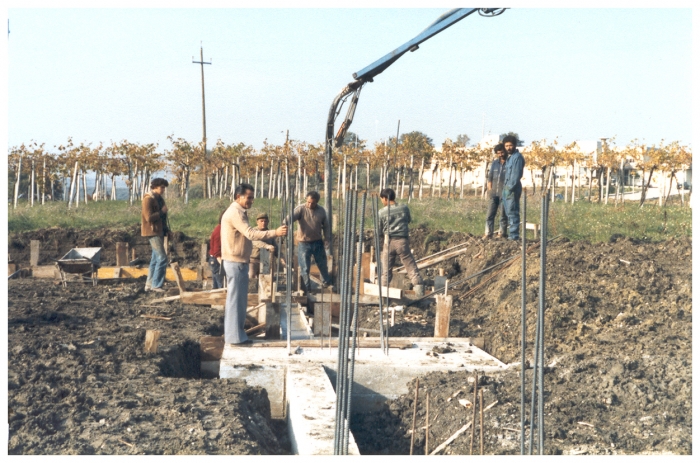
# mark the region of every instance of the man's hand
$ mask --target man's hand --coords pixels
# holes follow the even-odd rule
[[[165,205],[161,208],[161,212],[163,213],[167,213],[168,209],[167,205]]]
[[[487,182],[487,190],[489,190],[489,192],[492,188],[492,182],[488,181],[490,182]]]
[[[276,236],[280,237],[285,236],[287,235],[288,229],[287,225],[283,225],[276,229]]]
[[[265,246],[267,247],[265,248],[269,251],[274,253],[276,249],[275,246],[271,245]]]

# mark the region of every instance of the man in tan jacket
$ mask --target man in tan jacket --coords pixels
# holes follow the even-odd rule
[[[144,195],[142,202],[141,221],[141,236],[148,237],[152,252],[147,279],[145,286],[145,291],[164,292],[162,288],[168,263],[168,259],[164,246],[164,237],[169,231],[167,227],[167,213],[168,209],[162,196],[168,186],[167,180],[160,178],[154,178],[151,182],[151,191]]]
[[[254,188],[251,184],[242,183],[235,188],[234,195],[234,201],[224,213],[221,223],[221,249],[227,281],[227,296],[225,308],[224,329],[224,339],[227,344],[236,344],[253,343],[248,338],[244,330],[248,296],[249,272],[249,264],[252,247],[252,240],[260,240],[287,235],[287,226],[283,225],[275,230],[256,230],[250,226],[247,211],[253,204]]]

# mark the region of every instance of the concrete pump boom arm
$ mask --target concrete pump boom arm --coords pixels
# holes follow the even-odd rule
[[[483,16],[497,16],[504,12],[506,8],[460,8],[450,10],[439,17],[423,31],[412,39],[368,66],[353,74],[354,81],[345,86],[333,100],[328,116],[326,132],[326,144],[324,178],[324,204],[329,222],[332,231],[332,203],[331,199],[332,179],[332,170],[331,165],[333,142],[335,137],[335,146],[340,147],[352,121],[362,86],[368,82],[372,82],[375,76],[381,73],[408,51],[416,51],[420,44],[459,21],[476,12]],[[347,111],[345,119],[338,131],[334,138],[334,126],[339,112],[339,107],[350,94],[354,94]],[[332,234],[329,238],[329,243],[332,243]]]

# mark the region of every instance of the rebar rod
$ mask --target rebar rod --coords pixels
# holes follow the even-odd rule
[[[292,319],[292,275],[293,265],[288,265],[286,271],[286,296],[287,318],[287,345],[288,355],[292,356],[291,343]],[[288,169],[285,170],[287,180],[286,185],[285,194],[287,197],[289,214],[293,217],[294,207],[294,196],[290,191]],[[293,227],[289,226],[287,232],[287,262],[293,262]]]
[[[365,218],[365,208],[367,204],[367,191],[362,192],[362,202],[360,208],[360,234],[357,246],[357,251],[355,260],[357,263],[357,268],[355,284],[355,303],[353,308],[352,319],[354,322],[353,328],[352,347],[350,358],[350,376],[348,380],[348,425],[345,437],[345,455],[348,455],[348,444],[350,429],[350,422],[352,414],[352,384],[355,378],[355,350],[357,347],[357,320],[359,317],[358,308],[360,300],[360,286],[362,279],[362,246],[364,242]]]
[[[375,254],[376,262],[376,273],[378,276],[378,282],[381,283],[381,274],[382,270],[380,254],[379,239],[378,201],[378,198],[375,193],[372,196],[372,205],[374,228]],[[380,342],[380,347],[384,353],[386,340],[384,339],[383,318],[383,301],[381,297],[381,284],[378,285],[379,291],[379,320]]]
[[[522,216],[522,267],[521,271],[522,275],[521,286],[521,374],[521,406],[520,429],[520,454],[524,455],[524,447],[525,433],[524,429],[525,415],[525,366],[526,358],[525,354],[526,344],[526,256],[526,224],[527,210],[526,206],[527,190],[523,187],[522,199],[523,197]]]
[[[334,455],[339,455],[343,424],[342,421],[342,406],[344,395],[343,391],[345,382],[343,378],[343,355],[342,342],[344,337],[345,311],[343,310],[345,290],[344,277],[344,266],[343,262],[339,262],[340,279],[339,283],[341,296],[340,301],[339,326],[338,339],[338,359],[336,373],[336,418],[334,438]],[[343,261],[345,260],[347,243],[348,239],[347,227],[345,227],[343,235],[342,248],[343,253],[338,253],[343,256]],[[345,218],[349,213],[349,202],[345,202]]]
[[[473,447],[475,436],[476,412],[478,381],[478,372],[475,371],[474,382],[474,390],[472,406],[473,410],[472,419],[471,435],[470,446],[470,455],[473,455]]]
[[[389,265],[390,243],[390,226],[391,220],[390,216],[391,208],[391,202],[390,198],[387,198],[387,213],[386,232],[385,236],[386,266],[386,294],[386,306],[388,307],[390,303],[389,298],[389,283],[391,275],[392,270]],[[390,323],[386,323],[386,333],[385,337],[386,341],[386,346],[385,348],[387,356],[389,353],[389,333]],[[380,292],[380,299],[381,297],[381,290]]]
[[[342,455],[346,448],[346,437],[349,433],[348,422],[348,418],[347,399],[349,387],[348,380],[348,360],[350,316],[349,303],[351,300],[351,271],[353,259],[354,247],[354,211],[356,208],[356,201],[357,197],[356,192],[349,191],[346,195],[347,201],[349,205],[349,213],[346,219],[346,227],[345,231],[348,235],[346,252],[343,257],[344,269],[344,296],[341,309],[344,314],[344,319],[342,327],[344,332],[343,337],[343,342],[338,344],[342,351],[342,369],[343,393],[341,399],[341,421],[342,427],[341,429],[339,450]]]
[[[416,385],[414,399],[413,417],[412,422],[411,438],[410,445],[410,455],[413,455],[414,442],[415,434],[415,429],[417,409],[418,396],[419,384],[419,380],[420,379],[416,378]]]
[[[541,300],[538,318],[540,325],[539,355],[540,361],[540,367],[538,371],[538,391],[539,395],[538,404],[539,408],[538,412],[539,426],[538,424],[539,442],[539,451],[540,455],[544,455],[544,331],[545,315],[546,273],[547,231],[548,225],[549,203],[549,198],[545,198],[544,224],[541,231],[542,238],[541,251],[541,268],[542,273],[540,290],[541,296]]]

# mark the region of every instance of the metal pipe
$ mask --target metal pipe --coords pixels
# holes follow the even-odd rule
[[[484,419],[483,414],[484,410],[483,403],[483,389],[479,392],[480,414],[480,455],[484,455]]]
[[[525,412],[525,370],[526,328],[526,236],[527,210],[526,206],[527,190],[523,187],[523,194],[522,221],[523,225],[522,230],[522,267],[521,271],[522,275],[521,286],[521,406],[520,429],[520,454],[524,456],[524,444],[525,436],[524,432]]]

